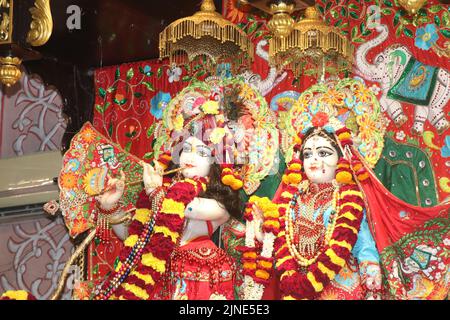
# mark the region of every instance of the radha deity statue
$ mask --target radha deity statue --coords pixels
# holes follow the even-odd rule
[[[448,259],[444,252],[448,252],[449,226],[449,205],[443,205],[432,208],[423,208],[411,206],[396,198],[383,187],[371,170],[381,154],[385,124],[376,98],[357,80],[344,79],[339,82],[314,86],[302,94],[289,112],[283,146],[289,162],[280,186],[273,200],[255,197],[251,198],[245,210],[247,225],[245,244],[243,248],[244,282],[245,299],[419,299],[441,299],[447,297],[449,285]],[[251,224],[263,226],[261,230],[252,232]],[[403,219],[401,214],[405,210],[414,213]],[[426,268],[415,268],[414,261]],[[424,229],[433,237],[425,237]]]
[[[103,284],[94,299],[236,299],[236,293],[239,263],[212,241],[213,234],[227,222],[240,219],[241,208],[238,190],[242,188],[249,193],[255,191],[261,181],[271,170],[277,150],[278,140],[275,119],[264,100],[258,93],[242,82],[234,80],[214,81],[193,84],[182,91],[167,106],[156,134],[157,138],[154,148],[156,161],[154,166],[142,162],[144,190],[140,193],[132,221],[126,232],[117,231],[124,239],[125,248],[120,255],[120,261],[115,270]],[[98,197],[98,210],[110,214],[119,210],[125,184],[122,178],[111,180],[108,191]],[[178,173],[169,177],[163,176],[165,169]]]

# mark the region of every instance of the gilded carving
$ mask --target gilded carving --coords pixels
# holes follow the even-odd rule
[[[34,6],[29,9],[33,19],[30,26],[30,30],[27,36],[27,42],[34,46],[41,46],[45,44],[51,36],[53,28],[53,23],[51,11],[50,6],[50,0],[36,0]]]
[[[0,44],[3,43],[9,43],[11,39],[12,27],[12,0],[0,0]]]

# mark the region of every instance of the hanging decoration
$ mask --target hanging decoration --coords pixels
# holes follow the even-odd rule
[[[206,58],[204,66],[206,70],[213,70],[217,64],[224,63],[230,63],[236,69],[243,64],[248,64],[253,58],[253,45],[244,32],[232,23],[221,16],[216,10],[213,0],[203,0],[200,11],[189,17],[179,19],[172,23],[160,33],[159,50],[160,48],[160,59],[169,58],[170,64],[183,65],[192,62],[197,58],[201,57]]]

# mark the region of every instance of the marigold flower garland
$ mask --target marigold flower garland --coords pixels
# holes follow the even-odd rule
[[[148,209],[136,209],[136,218],[130,226],[130,235],[125,242],[126,247],[120,257],[121,262],[117,266],[116,270],[102,286],[101,293],[94,298],[100,300],[111,298],[126,299],[149,299],[153,296],[155,285],[166,271],[171,253],[177,245],[183,231],[184,221],[184,212],[186,207],[198,194],[206,189],[206,178],[188,179],[176,183],[170,187],[162,201],[160,209],[152,223]],[[139,237],[137,231],[142,230],[142,223],[146,224]],[[141,198],[137,203],[142,205],[145,201]],[[140,264],[137,263],[140,258]]]
[[[275,250],[276,268],[280,278],[280,289],[283,299],[315,299],[335,277],[350,258],[352,249],[356,241],[363,215],[364,202],[358,186],[353,182],[340,186],[338,192],[336,202],[336,216],[333,227],[329,232],[331,236],[319,254],[312,260],[302,259],[291,245],[289,237],[292,232],[289,227],[288,218],[294,202],[296,202],[296,195],[298,188],[296,183],[283,184],[283,192],[279,201],[279,213],[281,230],[275,242]],[[299,160],[292,162],[298,164]],[[289,168],[293,169],[290,163]],[[283,181],[287,181],[286,177]]]
[[[278,219],[278,207],[270,201],[267,197],[261,198],[256,196],[252,196],[247,204],[244,217],[247,221],[245,246],[239,248],[243,254],[244,291],[244,300],[260,300],[264,292],[264,288],[268,284],[273,268],[273,257],[274,241],[280,229],[280,225]],[[258,249],[255,242],[255,234],[254,230],[256,225],[252,212],[252,208],[255,203],[262,211],[264,215],[264,220],[262,226],[262,230],[264,233],[264,237],[262,249],[258,256]]]

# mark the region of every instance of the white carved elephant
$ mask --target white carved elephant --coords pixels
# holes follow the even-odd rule
[[[443,133],[449,126],[449,124],[444,113],[444,109],[450,97],[450,76],[448,71],[444,69],[437,69],[434,88],[431,84],[425,94],[427,94],[428,104],[418,103],[414,98],[411,102],[393,97],[390,91],[393,87],[398,85],[399,81],[402,77],[404,71],[409,73],[405,74],[407,83],[409,88],[419,88],[425,81],[429,67],[418,62],[418,67],[411,72],[411,67],[416,60],[406,46],[398,44],[392,45],[386,48],[375,57],[372,65],[367,60],[367,53],[374,48],[378,48],[389,36],[388,26],[379,23],[375,28],[380,33],[375,38],[359,46],[356,52],[357,73],[365,79],[379,83],[382,91],[380,102],[383,112],[387,111],[388,115],[399,128],[403,124],[408,120],[399,101],[406,101],[415,105],[414,123],[411,131],[414,134],[421,134],[424,129],[424,124],[427,119],[434,126],[439,134]]]
[[[263,80],[260,75],[247,70],[239,75],[247,83],[253,88],[260,91],[260,92],[264,97],[275,87],[286,78],[287,74],[288,73],[284,72],[279,76],[278,71],[275,66],[270,66],[268,76]],[[256,46],[256,54],[263,59],[268,62],[269,58],[268,53],[263,47],[267,45],[267,40],[263,39],[258,42]]]

